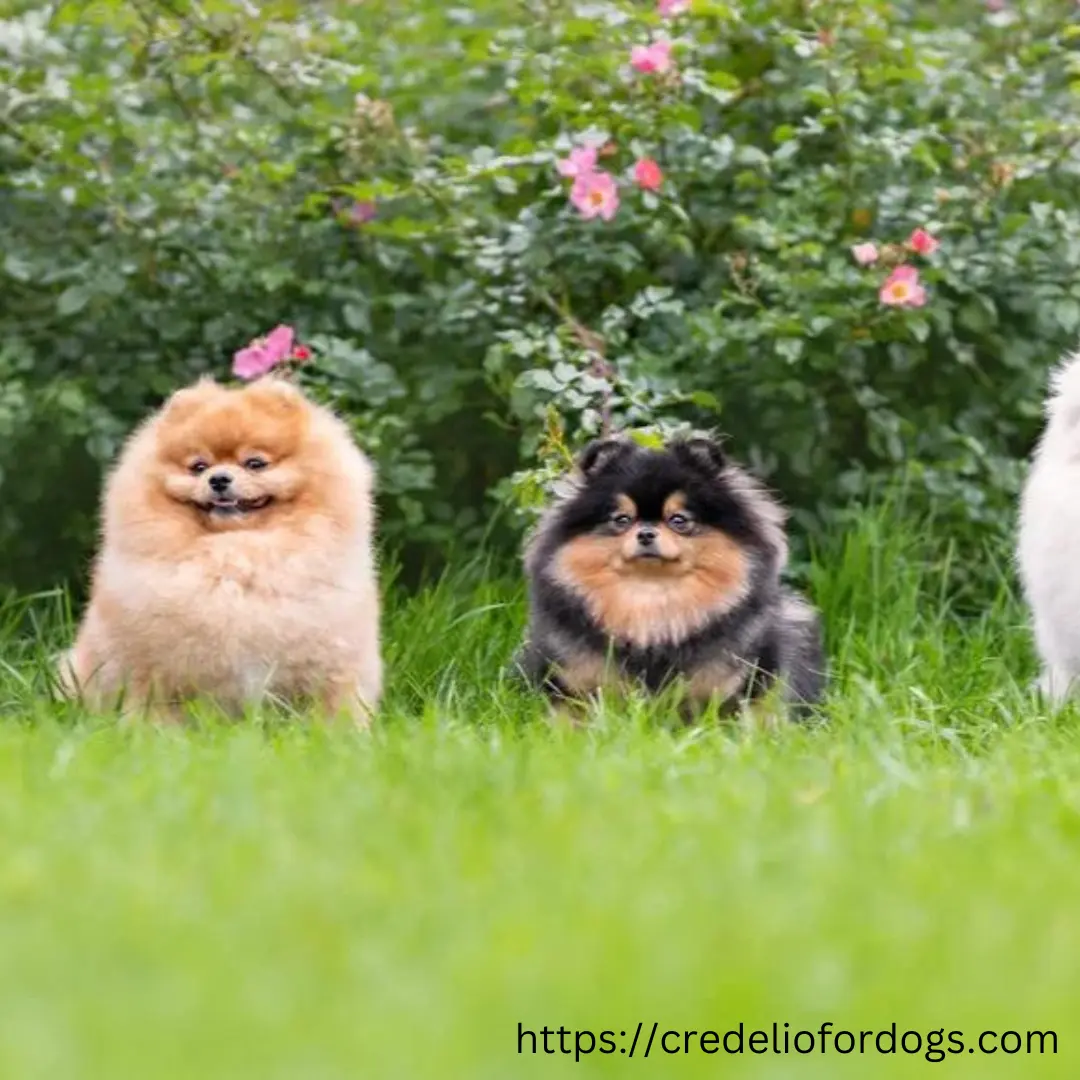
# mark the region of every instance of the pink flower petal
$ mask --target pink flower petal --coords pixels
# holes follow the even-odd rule
[[[917,228],[912,233],[907,242],[907,247],[916,253],[925,256],[933,254],[939,248],[939,241],[923,228]]]
[[[234,356],[232,372],[238,377],[245,380],[251,380],[259,377],[270,371],[278,362],[268,354],[264,347],[256,345],[252,345],[238,351]]]
[[[688,10],[691,5],[691,0],[658,0],[657,10],[661,17],[668,18],[674,17]]]
[[[926,303],[927,295],[924,288],[918,281],[918,272],[914,267],[903,265],[895,269],[884,282],[879,293],[880,302],[889,306],[900,306],[921,307]]]
[[[663,172],[657,162],[650,158],[642,158],[634,165],[634,180],[643,190],[656,191],[662,186],[664,178]]]
[[[377,213],[377,207],[374,201],[358,201],[353,203],[349,211],[349,223],[359,226],[367,223],[374,219]]]
[[[267,355],[272,358],[272,366],[287,358],[291,354],[295,339],[294,329],[288,326],[282,325],[277,327],[267,335],[264,346]]]
[[[630,56],[631,66],[637,71],[644,74],[662,74],[668,71],[672,65],[671,53],[672,45],[670,41],[662,40],[646,46],[636,46],[632,48]]]
[[[870,241],[852,246],[851,251],[854,258],[857,263],[862,266],[867,266],[871,265],[877,261],[879,257],[879,251],[876,245]]]
[[[617,186],[613,177],[608,173],[600,171],[581,175],[575,180],[570,193],[570,200],[584,219],[588,220],[598,216],[607,222],[613,218],[619,207],[619,199]]]
[[[576,177],[593,171],[596,165],[598,154],[597,148],[589,146],[583,146],[572,149],[567,157],[558,161],[556,167],[561,176],[568,177]]]

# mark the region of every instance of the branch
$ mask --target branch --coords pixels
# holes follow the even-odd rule
[[[605,354],[606,343],[600,334],[581,323],[565,305],[561,305],[543,288],[533,288],[534,294],[548,309],[552,311],[571,332],[584,350],[590,357],[590,373],[605,382],[609,388],[604,391],[601,400],[601,434],[607,436],[612,428],[611,386],[615,377],[615,371]]]
[[[236,56],[267,81],[276,94],[292,109],[297,110],[298,103],[291,90],[278,79],[261,61],[254,52],[239,39],[238,34],[229,35],[215,31],[200,17],[195,17],[189,20],[174,0],[152,0],[174,17],[185,27],[191,27],[217,50],[233,50]]]
[[[174,74],[167,64],[162,65],[161,70],[165,84],[179,109],[187,121],[191,130],[193,146],[198,146],[201,141],[201,134],[199,126],[199,118],[181,92],[176,82]],[[157,43],[160,39],[156,36],[157,21],[151,12],[146,11],[139,0],[134,0],[134,5],[146,28],[148,37],[151,43]]]

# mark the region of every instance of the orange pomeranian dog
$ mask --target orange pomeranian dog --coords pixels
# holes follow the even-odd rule
[[[286,381],[268,378],[236,390],[206,380],[178,392],[130,438],[106,487],[103,504],[103,542],[94,570],[89,608],[60,675],[65,688],[99,709],[118,705],[172,716],[185,701],[204,697],[233,712],[269,696],[366,721],[380,697],[379,603],[372,545],[372,467],[340,422]]]

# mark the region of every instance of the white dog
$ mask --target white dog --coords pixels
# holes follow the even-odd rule
[[[1074,689],[1080,689],[1080,352],[1065,360],[1052,375],[1050,393],[1046,403],[1047,425],[1037,448],[1021,499],[1018,561],[1024,591],[1032,611],[1035,637],[1043,668],[1038,688],[1058,703]]]

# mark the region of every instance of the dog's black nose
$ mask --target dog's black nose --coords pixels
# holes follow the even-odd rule
[[[223,472],[219,472],[213,474],[209,479],[209,484],[213,491],[220,494],[227,490],[232,482],[232,478],[230,474]]]
[[[643,526],[638,531],[637,536],[639,545],[643,547],[649,547],[653,545],[657,538],[657,531],[653,528],[649,526]]]

